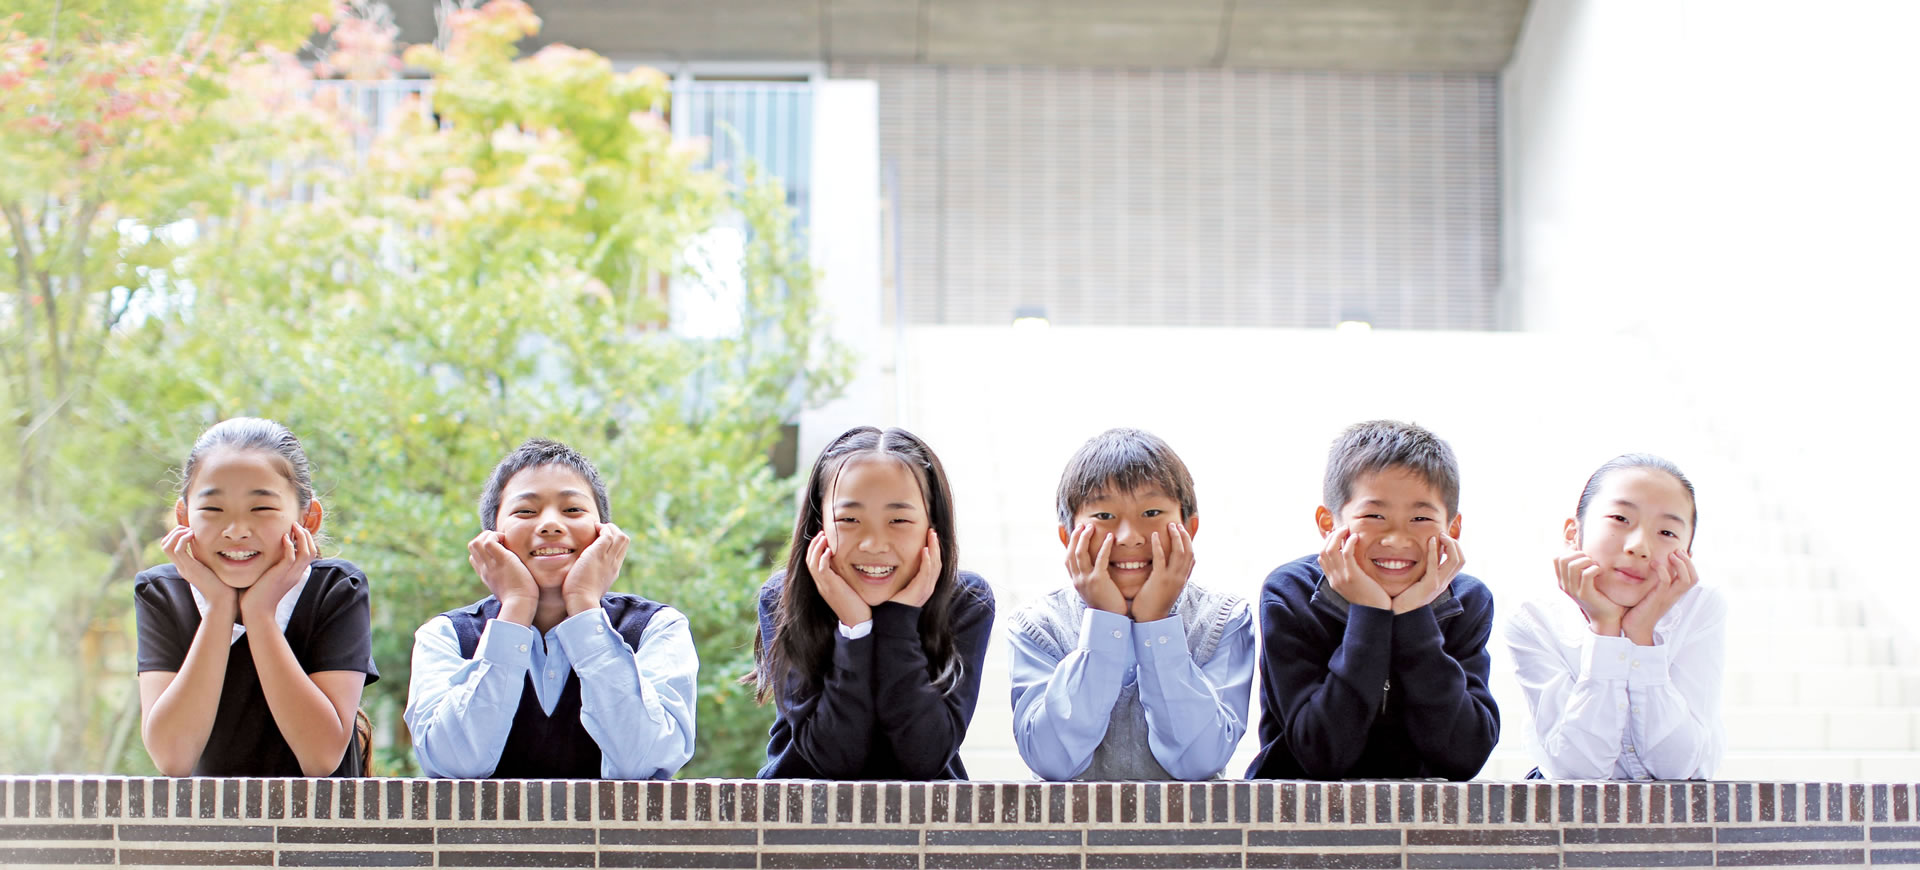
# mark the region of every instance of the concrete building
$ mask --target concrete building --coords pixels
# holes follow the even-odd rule
[[[1914,540],[1902,506],[1920,486],[1909,451],[1916,414],[1906,349],[1919,306],[1920,122],[1913,111],[1920,5],[1888,0],[1295,0],[1052,2],[1009,0],[643,0],[535,0],[550,39],[661,67],[692,86],[801,89],[807,107],[764,136],[785,137],[836,334],[861,356],[849,395],[803,420],[802,460],[851,422],[907,425],[929,438],[956,479],[967,565],[993,580],[1004,612],[1062,582],[1050,498],[1058,468],[1082,439],[1110,425],[1140,425],[1163,433],[1195,468],[1207,521],[1200,543],[1202,581],[1251,595],[1268,569],[1315,546],[1309,523],[1326,443],[1347,422],[1381,416],[1419,419],[1452,441],[1463,457],[1469,565],[1506,602],[1552,592],[1546,566],[1581,480],[1607,456],[1636,449],[1666,454],[1692,473],[1701,493],[1700,563],[1736,603],[1726,696],[1732,749],[1722,776],[1775,779],[1896,779],[1920,775],[1920,673],[1911,647]],[[1009,734],[1003,652],[996,648],[966,757],[981,778],[1023,777]],[[1495,675],[1507,729],[1487,776],[1516,777],[1528,770],[1526,714],[1496,640]],[[432,24],[426,4],[395,3],[411,36]],[[1045,330],[1010,328],[1016,317],[1046,321]]]

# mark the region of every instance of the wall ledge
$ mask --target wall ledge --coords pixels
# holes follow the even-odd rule
[[[379,779],[259,779],[38,776],[0,778],[0,864],[125,866],[134,865],[713,867],[1086,868],[1293,867],[1608,867],[1784,864],[1846,866],[1920,863],[1920,804],[1910,783],[1277,782],[1141,783],[851,783],[719,780],[661,782]]]

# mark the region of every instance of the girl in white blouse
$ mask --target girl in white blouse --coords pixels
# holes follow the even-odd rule
[[[1689,552],[1697,517],[1693,486],[1672,462],[1646,454],[1627,454],[1608,461],[1591,476],[1564,531],[1568,550],[1554,560],[1560,594],[1524,604],[1507,625],[1507,640],[1532,715],[1537,774],[1556,779],[1704,779],[1712,776],[1725,750],[1721,700],[1727,602],[1716,590],[1701,585]]]

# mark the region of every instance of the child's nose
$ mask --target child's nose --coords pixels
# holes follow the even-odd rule
[[[1625,543],[1625,549],[1629,554],[1642,557],[1647,557],[1651,555],[1650,541],[1644,529],[1636,527],[1628,532]]]

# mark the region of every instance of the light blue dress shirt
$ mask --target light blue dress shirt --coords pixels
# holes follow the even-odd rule
[[[1204,667],[1194,664],[1180,615],[1137,624],[1125,616],[1091,608],[1084,611],[1078,646],[1057,661],[1017,631],[1009,632],[1015,739],[1022,758],[1037,775],[1048,780],[1070,780],[1086,769],[1107,731],[1113,707],[1123,687],[1137,679],[1149,731],[1149,747],[1156,761],[1177,780],[1199,780],[1213,777],[1225,767],[1246,727],[1256,648],[1251,606],[1241,601],[1229,617],[1216,652]]]
[[[407,707],[404,714],[422,770],[431,777],[487,778],[497,766],[529,675],[541,708],[551,715],[571,671],[580,677],[582,725],[602,751],[601,776],[611,779],[670,779],[693,754],[697,655],[684,614],[663,606],[644,629],[638,651],[628,647],[601,607],[571,616],[541,636],[529,627],[496,619],[487,621],[472,659],[463,658],[454,625],[445,615],[434,618],[416,632]]]

